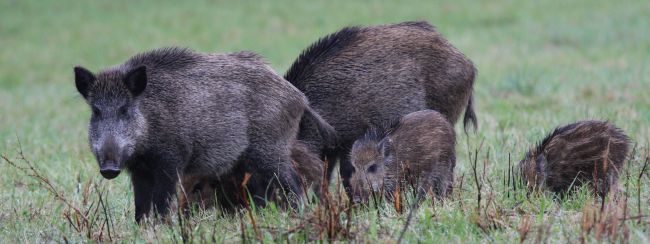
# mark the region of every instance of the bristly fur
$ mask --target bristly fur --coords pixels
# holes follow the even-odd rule
[[[429,23],[425,21],[407,21],[400,23],[394,25],[399,26],[408,26],[421,28],[421,29],[429,31],[437,31],[435,27]]]
[[[569,131],[573,129],[577,126],[579,125],[578,121],[570,124],[556,128],[537,144],[535,148],[529,152],[526,156],[529,157],[533,157],[541,154],[544,153],[544,150],[552,139],[561,134],[567,131]]]
[[[116,164],[119,170],[126,169],[130,174],[134,192],[136,222],[153,211],[160,217],[169,213],[171,200],[175,193],[180,174],[210,175],[217,177],[226,176],[235,169],[242,167],[252,175],[247,187],[256,206],[265,206],[267,201],[277,201],[281,204],[297,204],[303,194],[299,176],[292,164],[288,149],[295,138],[300,121],[309,105],[307,97],[250,52],[224,53],[199,53],[183,48],[164,48],[138,54],[121,64],[102,71],[94,78],[87,69],[75,68],[75,86],[94,110],[89,123],[89,143],[99,165]],[[132,88],[131,72],[135,72],[139,87]],[[329,126],[321,119],[315,127]],[[312,110],[310,119],[319,118]],[[101,117],[103,111],[109,111],[107,117]]]
[[[346,27],[336,32],[321,38],[310,46],[302,51],[297,60],[290,67],[284,77],[287,80],[297,87],[301,82],[303,80],[310,75],[314,64],[333,56],[339,51],[357,39],[357,34],[363,29],[358,26],[349,26],[351,27]],[[406,26],[417,27],[429,31],[436,31],[435,27],[425,21],[409,21],[396,24],[394,26]]]
[[[436,110],[446,117],[451,124],[456,124],[465,109],[465,125],[473,124],[476,117],[470,104],[476,70],[473,63],[429,24],[421,21],[392,24],[345,28],[321,39],[304,50],[285,75],[285,79],[306,95],[312,107],[337,130],[337,141],[335,149],[323,145],[321,135],[307,123],[301,121],[299,138],[331,162],[340,162],[340,171],[344,186],[349,190],[348,180],[354,171],[348,157],[355,141],[364,136],[368,132],[369,126],[379,126],[384,122],[394,118],[400,118],[410,113],[427,109]],[[330,163],[328,169],[328,177],[332,176],[335,163]],[[376,130],[375,137],[384,135],[386,131]],[[373,137],[372,132],[366,139]]]
[[[401,118],[397,118],[389,121],[378,126],[374,126],[370,127],[367,131],[359,140],[361,142],[378,142],[390,135],[393,132],[398,129],[401,125]]]
[[[231,53],[231,55],[235,56],[241,59],[255,61],[257,61],[268,65],[268,62],[260,55],[254,52],[250,51],[239,51]]]
[[[356,26],[343,28],[339,31],[321,38],[303,51],[295,62],[290,67],[284,77],[287,80],[297,87],[300,87],[301,81],[310,76],[310,75],[314,68],[314,64],[319,63],[328,58],[334,56],[343,48],[347,46],[355,40],[361,28]]]
[[[558,193],[565,193],[570,186],[575,187],[588,183],[593,187],[597,194],[603,197],[607,195],[611,189],[615,191],[619,172],[622,168],[629,149],[630,139],[621,129],[606,121],[586,120],[577,122],[556,128],[526,154],[523,160],[518,164],[529,189],[542,188]]]
[[[149,69],[154,67],[162,69],[178,69],[183,67],[187,64],[194,62],[196,55],[192,50],[188,48],[174,47],[165,47],[138,54],[134,56],[125,63],[128,66],[132,67],[136,67],[142,65],[146,65]]]
[[[467,130],[471,124],[475,132],[478,128],[478,122],[475,113],[473,109],[473,95],[470,95],[468,100],[463,119],[463,122],[465,133],[467,133]],[[425,21],[409,21],[397,24],[396,25],[402,26],[408,26],[417,27],[429,31],[437,31],[435,27],[429,23]],[[472,67],[473,69],[471,80],[474,81],[477,72],[476,67]]]
[[[177,70],[182,69],[197,61],[198,54],[188,48],[174,47],[168,47],[164,48],[160,48],[145,52],[140,53],[135,55],[121,65],[106,69],[97,74],[97,81],[122,81],[123,75],[135,68],[143,65],[147,67],[148,73],[154,70]],[[91,90],[95,92],[102,91],[108,94],[113,94],[113,96],[123,96],[127,95],[123,82],[95,82],[92,86]]]

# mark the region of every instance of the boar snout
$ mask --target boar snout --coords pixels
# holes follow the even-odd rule
[[[358,191],[352,193],[352,203],[355,205],[365,205],[369,202],[370,196],[372,193],[365,191]]]
[[[353,178],[351,195],[352,201],[355,205],[357,204],[361,204],[366,203],[368,199],[367,195],[368,195],[365,188],[364,183],[358,180]]]
[[[108,136],[102,145],[99,153],[101,157],[98,157],[99,161],[100,168],[100,172],[104,178],[109,179],[116,178],[120,174],[121,170],[121,164],[120,159],[122,158],[120,154],[121,151],[118,143],[113,136]]]
[[[118,164],[114,161],[106,161],[106,162],[102,164],[100,168],[100,172],[105,179],[113,179],[117,177],[120,174],[121,170]]]

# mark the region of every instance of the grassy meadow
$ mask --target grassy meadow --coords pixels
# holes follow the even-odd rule
[[[25,242],[87,242],[91,241],[160,242],[302,242],[322,239],[390,243],[399,241],[433,243],[460,242],[614,242],[649,243],[650,237],[650,173],[640,174],[650,154],[650,2],[593,0],[565,1],[361,1],[338,0],[317,2],[280,0],[274,1],[34,1],[0,0],[0,152],[6,159],[0,160],[0,243]],[[272,207],[226,216],[215,210],[204,211],[189,219],[172,218],[169,224],[147,223],[139,227],[134,220],[133,195],[127,173],[111,181],[103,180],[88,146],[86,125],[91,112],[74,87],[72,66],[82,65],[94,71],[120,63],[136,53],[158,47],[178,45],[204,52],[252,50],[264,56],[279,73],[283,73],[303,49],[320,37],[349,25],[366,25],[401,22],[407,20],[428,20],[475,63],[479,71],[475,86],[475,108],[479,122],[479,131],[465,135],[458,123],[456,180],[453,197],[442,203],[426,202],[409,216],[410,211],[385,203],[367,208],[349,208],[334,184],[331,198],[324,204],[307,204],[296,212],[285,212]],[[525,151],[555,127],[583,119],[609,120],[627,132],[637,146],[621,176],[619,202],[606,202],[601,212],[601,203],[585,188],[563,200],[547,193],[526,195],[522,187],[509,181],[508,167],[521,159]]]

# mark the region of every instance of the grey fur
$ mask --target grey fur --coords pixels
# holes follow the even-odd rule
[[[309,107],[306,97],[292,85],[274,72],[259,56],[250,52],[204,54],[181,48],[164,48],[136,55],[122,64],[102,71],[95,75],[80,67],[75,67],[75,82],[78,90],[93,109],[102,114],[92,113],[89,129],[89,140],[101,168],[104,169],[108,159],[120,169],[125,168],[130,172],[134,188],[136,208],[136,221],[149,212],[152,204],[157,212],[164,215],[168,211],[169,201],[174,194],[178,177],[184,174],[220,176],[229,173],[235,166],[242,165],[260,185],[255,187],[257,203],[263,205],[263,198],[271,197],[277,188],[288,190],[300,196],[299,178],[291,165],[290,148],[298,130],[300,119],[304,114],[319,124],[313,124],[327,135],[336,135],[315,112],[304,113]],[[130,75],[140,69],[146,70],[146,74]],[[123,105],[128,113],[117,112]],[[274,186],[267,192],[268,184]],[[134,92],[142,88],[141,94]]]
[[[367,201],[372,192],[383,192],[388,199],[392,199],[392,195],[398,187],[412,186],[417,188],[419,197],[423,198],[427,193],[432,192],[438,197],[443,198],[450,194],[452,190],[455,161],[455,135],[453,127],[443,115],[433,110],[425,110],[411,113],[391,125],[372,129],[354,143],[351,151],[350,160],[355,170],[350,182],[353,198],[356,202]]]
[[[319,198],[323,196],[323,190],[327,190],[327,188],[323,189],[323,179],[325,175],[325,163],[321,160],[319,156],[311,152],[307,146],[303,142],[296,140],[293,145],[291,151],[291,158],[298,173],[302,178],[305,189],[312,189]]]

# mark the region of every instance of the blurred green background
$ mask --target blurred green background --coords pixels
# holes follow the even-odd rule
[[[110,200],[124,225],[132,226],[132,197],[128,177],[121,177],[111,182],[100,180],[96,164],[88,148],[86,126],[89,110],[74,88],[72,66],[81,65],[94,71],[120,63],[139,52],[165,46],[183,46],[204,52],[255,51],[265,57],[281,75],[303,49],[320,37],[349,25],[372,25],[414,20],[428,20],[455,46],[475,63],[479,71],[475,87],[475,109],[478,115],[479,132],[468,137],[461,133],[458,139],[458,176],[468,172],[467,144],[475,145],[484,138],[486,147],[492,150],[493,170],[505,168],[510,153],[515,162],[527,148],[556,126],[587,118],[610,120],[626,131],[641,148],[648,148],[650,116],[650,1],[468,1],[260,1],[22,1],[0,0],[0,153],[14,160],[18,155],[18,137],[26,156],[70,197],[77,200],[81,183],[91,179],[102,183],[112,194]],[[61,240],[62,236],[76,236],[62,217],[63,205],[27,177],[2,161],[0,168],[0,240]],[[445,238],[458,241],[484,240],[480,234],[469,236],[467,230],[450,228]],[[133,233],[123,230],[123,237],[150,240],[151,236],[132,229]],[[506,240],[517,233],[513,227],[494,234]],[[468,189],[467,197],[470,201],[476,189]],[[463,218],[461,214],[457,219],[462,226]]]

